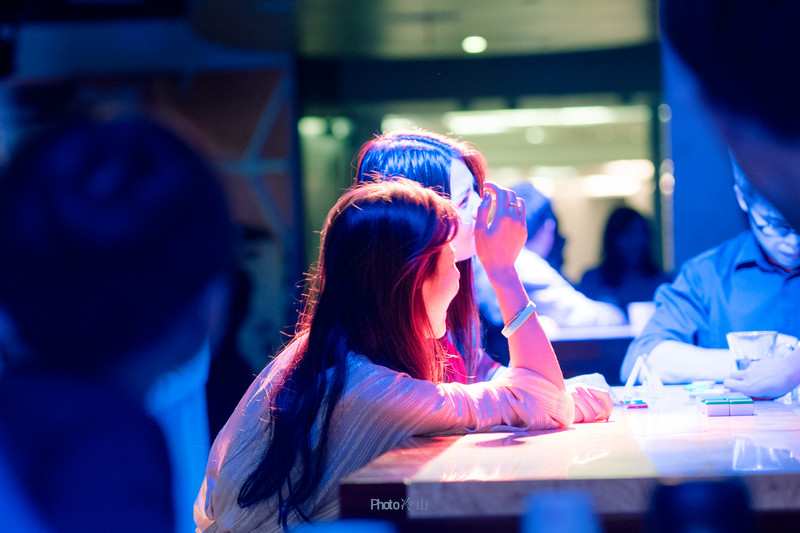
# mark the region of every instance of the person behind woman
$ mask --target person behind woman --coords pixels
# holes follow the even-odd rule
[[[487,163],[482,153],[469,144],[430,131],[414,130],[386,133],[376,137],[362,147],[357,157],[355,182],[367,182],[383,176],[403,176],[435,190],[450,200],[458,212],[458,231],[453,241],[461,283],[447,316],[448,336],[444,339],[447,351],[451,356],[451,371],[448,375],[448,380],[464,382],[488,380],[499,368],[486,354],[480,345],[480,321],[475,296],[472,258],[477,252],[474,237],[475,216],[484,191]],[[492,241],[486,246],[495,247],[502,243]]]
[[[448,312],[448,337],[444,340],[452,339],[454,345],[447,348],[450,353],[461,354],[451,358],[455,367],[463,356],[466,366],[467,379],[477,381],[489,379],[498,371],[499,364],[494,364],[481,345],[481,329],[473,270],[473,259],[476,255],[486,272],[482,277],[489,292],[493,292],[498,323],[508,323],[518,310],[519,301],[515,304],[508,304],[509,294],[525,294],[524,285],[513,265],[518,255],[508,255],[509,243],[503,235],[489,235],[478,249],[474,237],[476,211],[485,192],[497,197],[499,206],[505,206],[500,198],[511,198],[524,207],[525,201],[519,194],[485,181],[488,165],[482,153],[469,143],[429,131],[415,129],[406,131],[388,132],[374,138],[362,147],[357,160],[356,182],[369,181],[373,175],[400,175],[438,191],[455,205],[459,215],[459,230],[454,240],[454,245],[461,275],[461,288]],[[495,343],[497,355],[507,361],[514,342]],[[520,215],[519,211],[499,209],[493,216],[499,221]],[[624,323],[624,315],[617,310],[617,323]],[[447,378],[460,380],[458,374]],[[527,215],[523,208],[523,220]],[[518,349],[526,350],[522,344]]]
[[[609,396],[585,394],[582,408],[576,411],[572,395],[565,393],[558,362],[533,313],[510,336],[530,349],[516,352],[507,373],[494,381],[469,384],[444,383],[446,358],[438,339],[445,334],[447,310],[460,287],[452,241],[458,225],[456,211],[443,197],[409,180],[399,179],[353,186],[332,208],[322,229],[320,255],[305,296],[305,306],[292,341],[255,380],[213,445],[205,480],[194,506],[199,531],[275,531],[301,521],[332,519],[338,515],[337,487],[339,480],[414,435],[454,432],[554,428],[571,424],[577,413],[579,419],[607,418],[611,406]],[[495,208],[501,215],[487,223],[492,198],[487,194],[477,212],[477,239],[479,248],[492,236],[505,238],[509,248],[503,255],[517,253],[524,240],[523,218],[506,193],[500,192]],[[528,299],[521,290],[506,303],[524,309]]]
[[[603,260],[600,265],[585,272],[578,287],[586,296],[614,304],[625,310],[631,302],[652,301],[656,289],[661,283],[670,282],[669,278],[657,265],[652,256],[652,240],[649,223],[646,218],[637,211],[627,207],[620,207],[613,211],[608,220],[603,234]]]

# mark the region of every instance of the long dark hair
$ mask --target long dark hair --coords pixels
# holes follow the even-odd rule
[[[375,176],[403,176],[439,192],[447,198],[451,195],[450,178],[451,164],[454,159],[462,160],[475,178],[475,188],[479,195],[483,195],[483,186],[487,170],[487,162],[481,152],[466,142],[425,130],[412,130],[384,133],[367,142],[357,156],[355,182],[368,182]],[[470,259],[456,263],[461,275],[459,291],[449,307],[447,315],[447,327],[459,352],[464,358],[468,373],[474,376],[478,360],[476,351],[480,346],[481,330],[473,280],[472,263]]]
[[[273,389],[268,427],[269,443],[258,465],[242,486],[238,498],[239,506],[246,507],[277,495],[280,522],[285,528],[291,512],[308,521],[307,510],[303,508],[319,485],[325,470],[331,417],[345,387],[348,353],[353,352],[366,356],[373,362],[418,378],[438,382],[443,379],[445,354],[435,339],[422,296],[422,284],[435,274],[437,258],[442,248],[455,234],[458,219],[454,208],[445,199],[409,180],[397,179],[351,187],[328,213],[322,233],[319,260],[308,280],[304,311],[297,325],[294,342],[301,342],[285,372]],[[320,413],[323,417],[318,442],[311,434]]]

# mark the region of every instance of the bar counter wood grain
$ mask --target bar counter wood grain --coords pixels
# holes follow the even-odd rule
[[[670,483],[686,480],[740,478],[749,490],[753,509],[758,513],[760,530],[800,519],[800,405],[768,401],[755,402],[755,416],[709,417],[702,414],[683,386],[669,386],[661,394],[639,392],[649,405],[646,410],[616,407],[609,422],[576,425],[568,429],[519,433],[488,433],[411,439],[406,447],[388,452],[347,478],[339,485],[343,517],[364,517],[394,520],[405,530],[516,530],[527,497],[534,491],[577,487],[589,491],[606,530],[640,530],[654,488],[659,482]]]

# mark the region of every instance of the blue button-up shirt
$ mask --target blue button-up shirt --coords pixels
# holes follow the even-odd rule
[[[625,361],[635,361],[637,357],[647,354],[661,342],[672,340],[707,348],[727,348],[726,334],[733,331],[774,330],[800,338],[800,268],[788,272],[769,262],[751,231],[747,231],[687,261],[673,283],[661,285],[654,296],[656,312],[641,333],[629,346]]]

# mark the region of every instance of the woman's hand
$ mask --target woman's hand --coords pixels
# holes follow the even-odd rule
[[[529,297],[514,266],[516,260],[527,239],[524,201],[518,198],[514,192],[491,183],[486,183],[487,191],[477,211],[475,230],[475,240],[477,253],[497,297],[504,323],[508,324],[517,314],[527,307]],[[560,389],[564,390],[563,376],[555,354],[534,312],[509,338],[509,367],[528,369],[539,374]]]
[[[488,190],[485,194],[477,212],[475,231],[475,243],[478,256],[490,279],[508,274],[517,258],[527,239],[527,231],[525,221],[525,204],[523,199],[517,197],[515,192],[487,181],[484,185]]]
[[[572,396],[575,402],[575,423],[608,420],[613,409],[613,403],[608,391],[598,388],[580,384],[567,387],[567,390]]]

